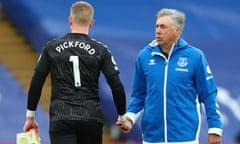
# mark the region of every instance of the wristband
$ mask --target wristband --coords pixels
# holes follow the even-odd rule
[[[118,117],[118,121],[120,121],[124,122],[126,120],[126,116],[124,115],[119,115]]]
[[[26,117],[34,117],[35,115],[35,111],[29,110],[27,110],[26,113]]]

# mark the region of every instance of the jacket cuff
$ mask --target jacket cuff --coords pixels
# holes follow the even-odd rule
[[[124,115],[129,118],[133,123],[134,125],[136,122],[142,114],[144,110],[141,110],[141,111],[137,113],[129,112],[128,112]]]
[[[134,125],[135,123],[137,119],[137,118],[136,114],[131,112],[128,112],[124,115],[127,117],[133,122]]]
[[[222,132],[223,130],[219,128],[209,128],[208,130],[208,134],[215,134],[221,136],[222,136]]]

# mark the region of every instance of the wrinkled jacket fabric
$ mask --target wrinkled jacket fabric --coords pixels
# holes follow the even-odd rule
[[[136,61],[134,73],[131,100],[128,109],[128,114],[130,114],[130,118],[134,120],[134,116],[144,108],[141,124],[142,125],[143,139],[144,143],[162,143],[166,142],[171,143],[197,143],[199,136],[201,119],[200,108],[200,103],[204,103],[209,129],[209,133],[221,134],[222,130],[222,125],[219,113],[219,108],[217,104],[217,87],[205,56],[201,50],[190,45],[180,37],[177,44],[173,46],[168,58],[162,53],[161,49],[155,40],[153,41],[141,50]]]

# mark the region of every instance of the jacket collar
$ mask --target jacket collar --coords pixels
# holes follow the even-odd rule
[[[172,52],[177,51],[175,50],[180,49],[185,47],[189,44],[184,40],[185,39],[179,38],[178,42],[173,46],[173,48]],[[150,48],[151,46],[152,52],[156,52],[157,53],[161,52],[161,49],[158,44],[156,40],[154,40],[149,44]]]

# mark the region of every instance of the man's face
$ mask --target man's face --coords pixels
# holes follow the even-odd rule
[[[158,43],[161,47],[167,45],[167,46],[171,45],[176,42],[180,33],[180,29],[173,26],[172,22],[172,18],[169,16],[165,16],[157,18],[156,22],[155,33],[156,31],[155,36],[155,38]]]

